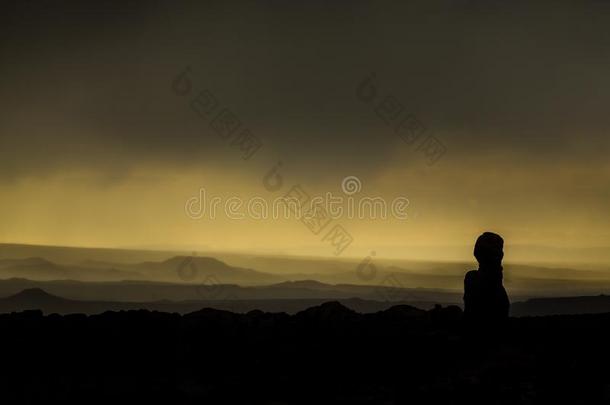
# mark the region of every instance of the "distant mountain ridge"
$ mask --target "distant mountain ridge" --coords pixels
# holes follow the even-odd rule
[[[66,265],[58,264],[46,259],[37,257],[32,257],[23,259],[0,259],[0,278],[6,279],[15,277],[41,281],[62,280],[99,281],[119,280],[128,279],[143,279],[142,275],[134,271],[121,270],[114,268],[88,267],[73,265]]]
[[[600,295],[596,296],[561,297],[553,298],[536,298],[530,299],[524,302],[518,302],[511,305],[511,315],[516,316],[536,316],[559,315],[607,313],[610,313],[610,296],[606,295]]]
[[[426,262],[375,258],[373,262],[376,270],[374,279],[363,279],[357,269],[362,260],[306,257],[268,256],[221,253],[209,254],[162,251],[155,251],[0,244],[0,279],[25,278],[39,281],[72,280],[95,282],[140,281],[193,284],[198,293],[215,294],[216,285],[233,285],[222,291],[244,295],[235,286],[260,286],[287,283],[275,288],[274,295],[291,293],[322,296],[324,289],[329,294],[343,294],[341,286],[351,285],[350,290],[366,299],[366,290],[373,286],[383,286],[385,292],[409,290],[410,300],[419,288],[428,301],[429,291],[462,291],[464,273],[477,266],[472,262]],[[583,268],[543,267],[508,262],[505,266],[505,284],[513,300],[550,296],[588,296],[602,293],[610,294],[610,268],[588,266]],[[365,289],[357,292],[356,285]],[[389,293],[387,299],[395,299]]]
[[[461,292],[419,289],[398,289],[390,287],[351,285],[347,284],[333,285],[307,281],[245,287],[232,284],[203,284],[198,280],[188,283],[153,282],[142,280],[98,282],[64,281],[36,281],[14,278],[7,280],[0,280],[0,297],[14,294],[24,289],[40,288],[53,294],[78,300],[118,301],[141,302],[164,300],[176,301],[221,300],[288,300],[292,299],[311,300],[326,300],[359,298],[364,300],[402,302],[428,309],[437,303],[446,304],[461,303]]]
[[[212,308],[234,312],[246,312],[254,310],[294,313],[301,311],[308,312],[310,307],[316,307],[326,302],[334,302],[353,311],[364,313],[388,311],[388,316],[397,311],[398,316],[404,316],[405,312],[418,313],[437,305],[431,303],[419,307],[412,302],[404,301],[383,301],[372,299],[350,298],[292,298],[228,299],[224,298],[175,301],[165,299],[161,300],[136,302],[93,300],[74,300],[51,294],[41,288],[31,287],[4,298],[0,298],[0,313],[13,312],[28,310],[41,310],[45,313],[58,313],[62,314],[77,313],[93,314],[108,311],[143,309],[167,312],[187,313],[206,308]],[[511,316],[535,316],[610,313],[610,296],[600,295],[601,296],[577,297],[547,298],[532,299],[522,302],[514,302],[511,307]]]
[[[107,281],[146,280],[155,279],[160,281],[187,282],[195,280],[202,282],[207,281],[211,283],[258,284],[266,284],[283,281],[281,277],[249,269],[230,266],[219,260],[209,257],[198,257],[177,256],[158,262],[147,262],[120,265],[96,261],[82,261],[80,265],[60,264],[38,257],[31,257],[20,259],[0,259],[0,278],[8,279],[13,278],[24,278],[40,281],[63,280],[90,281]]]
[[[226,284],[231,283],[243,285],[256,284],[266,284],[281,281],[282,277],[246,268],[236,267],[230,266],[220,260],[210,257],[188,256],[175,256],[160,262],[143,262],[129,267],[137,270],[141,274],[161,280],[170,281],[195,281]]]
[[[424,313],[425,311],[405,304],[365,300],[355,298],[333,301],[326,299],[278,299],[256,300],[214,300],[176,301],[162,300],[150,302],[91,301],[83,301],[68,299],[51,294],[39,288],[29,288],[5,298],[0,298],[0,313],[8,313],[32,310],[39,310],[46,314],[56,313],[63,314],[83,313],[88,315],[102,313],[108,311],[147,310],[182,314],[204,312],[208,309],[223,310],[238,313],[243,313],[255,311],[296,313],[300,311],[315,311],[318,307],[327,309],[332,308],[335,313],[340,310],[349,313],[369,313],[387,310],[396,305],[408,307],[413,315]],[[333,304],[324,304],[330,302]]]
[[[39,265],[46,266],[44,265],[51,266],[57,266],[49,260],[39,257],[29,257],[22,259],[0,259],[0,268],[15,266],[34,266]]]

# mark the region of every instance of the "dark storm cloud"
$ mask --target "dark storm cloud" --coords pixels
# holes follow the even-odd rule
[[[374,170],[384,166],[396,149],[405,146],[375,114],[374,109],[358,100],[354,91],[362,79],[374,70],[380,95],[394,95],[448,146],[448,158],[459,166],[462,158],[479,153],[513,153],[525,162],[532,159],[599,159],[607,149],[609,121],[605,110],[610,101],[609,59],[610,9],[604,2],[465,2],[358,2],[344,3],[271,1],[242,3],[98,2],[15,2],[2,12],[1,108],[0,166],[5,179],[80,167],[126,172],[139,164],[195,165],[200,164],[234,165],[236,157],[188,107],[188,101],[171,93],[170,82],[187,65],[192,67],[194,87],[211,91],[223,106],[229,108],[266,143],[263,166],[284,158],[303,172],[322,173],[336,166],[351,170]]]

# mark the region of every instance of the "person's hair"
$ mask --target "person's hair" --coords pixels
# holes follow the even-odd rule
[[[485,263],[501,261],[503,257],[503,248],[504,240],[500,235],[490,232],[485,232],[477,238],[474,249],[474,257],[481,263]]]

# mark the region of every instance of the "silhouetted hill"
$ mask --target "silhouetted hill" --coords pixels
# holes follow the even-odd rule
[[[352,321],[356,319],[357,314],[354,310],[350,309],[336,301],[324,303],[321,305],[306,309],[296,314],[297,321],[315,320],[317,322],[331,323],[336,322]]]
[[[437,304],[459,304],[461,300],[461,293],[457,292],[417,289],[399,289],[390,287],[318,284],[305,282],[309,288],[298,287],[299,283],[283,285],[257,286],[243,287],[235,285],[217,284],[213,282],[170,283],[141,281],[106,282],[54,281],[43,282],[21,279],[0,280],[0,297],[11,295],[28,288],[40,288],[52,294],[76,300],[95,301],[114,301],[147,302],[164,300],[177,301],[226,301],[230,300],[253,301],[282,300],[286,302],[293,300],[313,300],[319,301],[344,300],[357,298],[367,301],[375,301],[391,303],[404,303],[423,308],[430,308]]]
[[[51,294],[39,288],[29,288],[11,296],[4,298],[0,298],[0,313],[18,312],[28,310],[40,310],[44,313],[48,314],[55,313],[63,314],[78,313],[92,314],[99,313],[110,310],[120,310],[139,309],[144,306],[137,303],[127,303],[104,301],[80,301],[68,299]]]
[[[450,307],[419,311],[402,305],[374,313],[360,314],[337,302],[327,302],[294,314],[253,311],[243,314],[205,308],[185,315],[140,310],[102,313],[98,315],[43,315],[39,310],[0,315],[1,341],[6,349],[3,354],[0,387],[3,404],[59,403],[64,404],[152,403],[167,404],[446,404],[606,404],[610,399],[604,365],[610,363],[610,314],[524,318],[512,318],[501,333],[479,330],[474,334],[462,325],[460,308]],[[51,299],[41,291],[28,291],[19,296]]]
[[[408,317],[418,316],[422,316],[427,311],[408,305],[395,305],[384,311],[380,311],[380,317],[386,320],[399,320],[404,319]]]
[[[261,310],[269,312],[279,312],[294,313],[324,304],[329,299],[267,299],[245,300],[204,300],[178,301],[162,300],[147,302],[95,301],[82,301],[63,298],[50,294],[39,288],[30,288],[8,297],[0,299],[0,313],[20,312],[26,310],[40,310],[46,314],[56,313],[65,314],[83,313],[91,315],[111,310],[136,310],[140,309],[179,313],[183,314],[211,308],[239,313],[244,313],[256,310]],[[398,303],[348,298],[335,303],[341,307],[362,313],[368,313],[386,310]],[[325,304],[325,309],[331,306]]]
[[[22,291],[12,296],[5,298],[5,302],[9,302],[17,304],[21,304],[34,305],[44,306],[48,304],[63,303],[69,301],[62,298],[49,294],[43,290],[39,288],[30,288]]]
[[[212,308],[243,313],[255,310],[261,310],[269,312],[279,312],[294,313],[329,302],[333,302],[338,305],[360,313],[371,313],[391,309],[396,312],[417,314],[424,309],[433,308],[436,304],[432,302],[417,303],[406,301],[386,301],[348,297],[261,298],[225,297],[221,294],[215,299],[202,298],[187,300],[175,300],[161,299],[145,301],[100,300],[75,300],[48,293],[40,287],[30,287],[4,298],[0,298],[0,312],[13,312],[39,308],[45,313],[80,313],[93,314],[111,310],[122,310],[145,309],[169,312],[188,313],[204,308]],[[511,316],[534,316],[564,314],[610,313],[610,296],[581,297],[545,298],[511,303]],[[86,286],[91,287],[89,283],[70,282],[66,284],[57,282],[44,284],[51,287],[58,285],[63,288],[67,286],[76,289]],[[8,280],[7,283],[32,284],[29,280]],[[331,286],[321,285],[322,290],[336,292]],[[111,284],[104,287],[116,291],[117,285]],[[279,285],[273,285],[271,289],[279,288]],[[308,281],[303,284],[313,286]],[[330,303],[325,307],[330,309]]]

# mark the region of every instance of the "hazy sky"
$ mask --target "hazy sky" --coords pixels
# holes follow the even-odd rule
[[[95,246],[199,247],[329,255],[333,252],[322,236],[335,224],[341,224],[354,238],[344,255],[378,254],[410,257],[421,247],[471,244],[480,231],[496,230],[510,243],[565,247],[610,246],[610,166],[608,162],[610,118],[610,3],[599,1],[506,2],[498,1],[429,1],[389,2],[266,1],[235,3],[220,2],[26,1],[4,2],[0,16],[0,108],[0,241]],[[213,196],[275,199],[298,183],[311,194],[341,193],[341,182],[346,176],[358,176],[363,188],[355,197],[409,198],[408,219],[366,220],[341,218],[316,236],[297,220],[191,219],[185,213],[185,202],[202,188]],[[394,128],[400,117],[386,123],[376,109],[389,96],[402,105],[402,117],[411,114],[427,128],[422,137],[433,136],[447,149],[442,158],[431,166],[423,152],[399,137]],[[249,131],[262,142],[262,147],[247,161],[231,142],[220,138],[210,124],[217,111],[229,109]],[[210,117],[199,116],[188,103],[204,89],[214,96],[218,105]],[[281,160],[282,188],[274,192],[264,187],[262,179]],[[183,96],[172,91],[172,81],[189,66],[190,93]],[[366,103],[358,94],[358,85],[374,72],[375,99]]]

